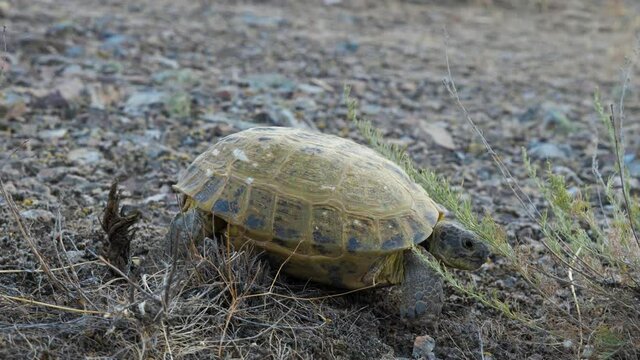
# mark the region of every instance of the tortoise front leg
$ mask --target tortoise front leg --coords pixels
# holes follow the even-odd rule
[[[212,216],[197,208],[192,208],[182,212],[177,213],[172,221],[166,238],[167,242],[167,254],[175,260],[179,259],[183,259],[191,253],[190,249],[195,249],[195,246],[201,243],[205,237],[212,235]]]
[[[443,281],[440,275],[430,267],[420,255],[434,259],[433,256],[419,245],[416,249],[411,249],[404,252],[404,280],[400,286],[400,312],[402,317],[411,321],[416,320],[421,321],[432,322],[438,317],[441,312],[444,301],[443,285]],[[416,253],[417,250],[420,254]]]

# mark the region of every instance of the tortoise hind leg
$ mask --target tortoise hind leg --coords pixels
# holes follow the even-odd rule
[[[206,236],[210,236],[212,232],[211,216],[196,208],[192,208],[182,212],[177,213],[172,221],[166,238],[167,242],[167,253],[175,260],[184,259],[191,253],[190,249],[201,243]]]
[[[414,249],[405,251],[404,256],[404,280],[400,286],[400,312],[402,317],[412,321],[416,320],[420,321],[433,322],[440,314],[444,300],[443,287],[443,280],[426,262],[422,256],[434,259],[433,256],[420,246]]]

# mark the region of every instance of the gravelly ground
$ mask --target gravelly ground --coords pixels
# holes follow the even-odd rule
[[[307,127],[360,139],[348,122],[342,96],[343,85],[350,85],[362,115],[382,129],[389,140],[405,146],[418,165],[433,168],[464,189],[479,213],[494,217],[506,230],[511,242],[532,248],[542,264],[546,261],[538,240],[541,235],[511,192],[479,139],[441,82],[446,77],[445,38],[453,75],[462,101],[485,136],[536,205],[545,206],[527,178],[520,153],[523,146],[540,165],[546,157],[568,178],[570,186],[592,183],[592,156],[598,157],[603,175],[611,171],[613,159],[602,129],[591,102],[597,87],[605,104],[617,100],[622,92],[620,69],[635,47],[634,35],[640,28],[640,6],[632,1],[547,1],[544,6],[505,1],[490,4],[457,2],[442,5],[427,1],[257,1],[253,2],[97,1],[58,1],[0,1],[0,24],[6,25],[6,58],[0,88],[0,175],[45,258],[56,263],[55,243],[62,237],[71,263],[93,260],[103,237],[99,221],[111,180],[119,178],[128,204],[143,213],[131,254],[146,257],[161,245],[169,221],[178,208],[170,186],[192,159],[219,137],[259,124]],[[480,349],[497,359],[575,358],[572,350],[507,320],[449,289],[442,321],[436,328],[410,329],[389,315],[386,302],[350,297],[319,303],[327,313],[344,318],[299,341],[319,341],[318,345],[287,344],[291,352],[281,354],[260,342],[248,353],[229,351],[229,356],[359,358],[410,357],[416,336],[430,334],[436,341],[435,355],[444,359],[480,358]],[[534,313],[540,302],[499,257],[474,274],[460,276]],[[0,217],[0,270],[33,269],[39,266],[11,216],[6,198],[0,197],[4,217]],[[637,80],[632,78],[626,104],[625,138],[628,150],[625,159],[632,175],[632,191],[640,190],[640,132]],[[0,294],[55,301],[41,275],[20,272],[0,274]],[[49,347],[35,335],[9,326],[18,319],[0,315],[0,347],[21,349],[30,338],[39,344],[30,357],[65,357],[55,343]],[[99,344],[83,343],[78,348],[87,356],[121,356]],[[89,270],[88,283],[106,281],[104,270]],[[32,306],[28,312],[54,311]],[[3,297],[3,307],[17,305]],[[374,299],[388,294],[374,291]]]

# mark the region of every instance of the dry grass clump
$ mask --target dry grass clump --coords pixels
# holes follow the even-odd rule
[[[132,359],[159,358],[218,358],[271,359],[312,358],[322,355],[378,358],[391,349],[379,342],[375,316],[355,297],[326,296],[333,290],[314,287],[289,279],[281,281],[277,271],[271,271],[265,261],[248,249],[234,250],[218,240],[206,239],[192,261],[145,268],[133,268],[129,274],[114,277],[110,271],[117,269],[101,257],[95,261],[71,264],[60,257],[48,261],[47,270],[2,270],[2,276],[12,277],[16,287],[0,289],[0,358],[86,358],[103,357]],[[58,285],[54,286],[47,273],[54,277]],[[366,326],[370,334],[360,334]]]

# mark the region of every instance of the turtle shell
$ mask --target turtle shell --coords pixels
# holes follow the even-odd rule
[[[369,148],[344,138],[297,129],[274,127],[257,127],[224,137],[195,159],[173,188],[187,196],[188,203],[224,220],[236,230],[231,239],[237,247],[249,242],[265,251],[274,262],[286,262],[284,270],[291,275],[347,288],[398,283],[403,279],[402,252],[427,239],[442,216],[441,208],[431,199],[423,188],[414,183],[402,169]]]

